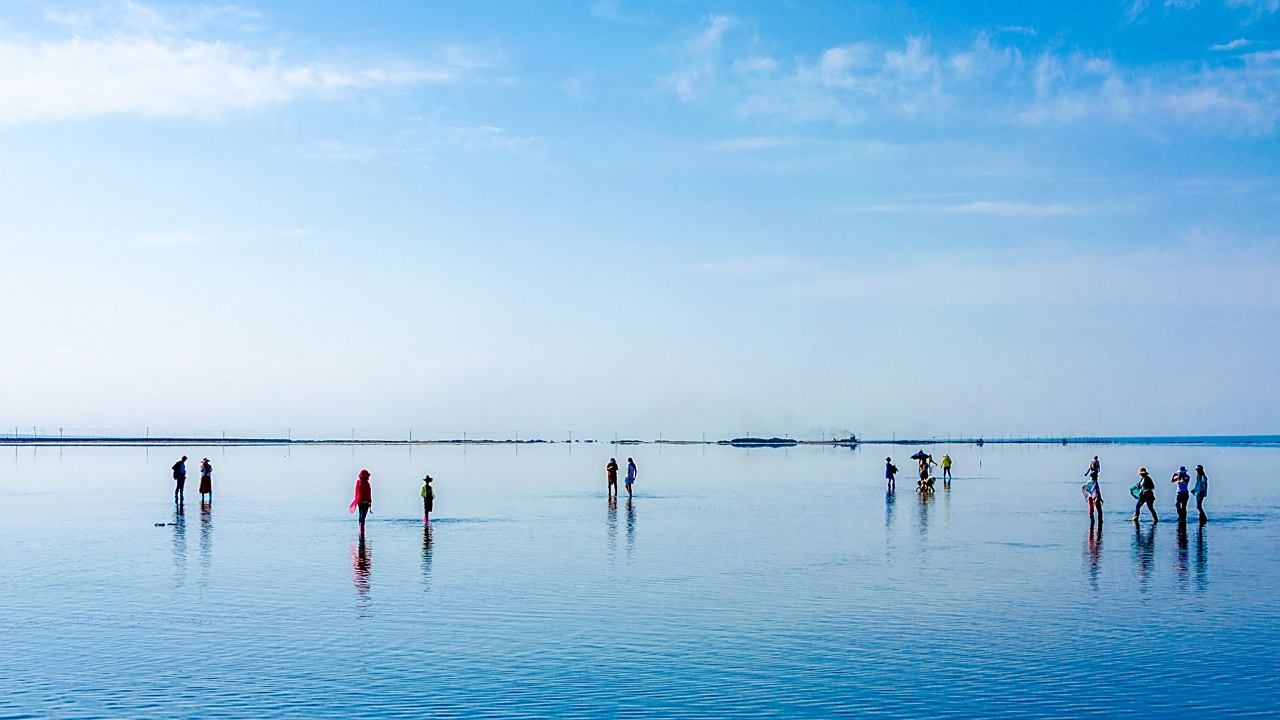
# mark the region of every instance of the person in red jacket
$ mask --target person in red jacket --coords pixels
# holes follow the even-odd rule
[[[371,473],[366,469],[362,469],[355,484],[354,496],[349,508],[350,513],[359,510],[358,519],[360,530],[363,532],[367,515],[372,503],[372,494],[370,482]]]

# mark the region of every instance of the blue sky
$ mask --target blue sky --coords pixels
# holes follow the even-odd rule
[[[1274,0],[1059,3],[641,3],[603,0],[575,3],[6,3],[0,11],[0,290],[8,339],[0,348],[2,415],[12,426],[417,429],[418,433],[633,435],[856,432],[863,435],[1277,432],[1280,246],[1280,3]]]

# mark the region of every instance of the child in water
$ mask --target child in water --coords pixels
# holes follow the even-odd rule
[[[432,485],[433,480],[431,476],[427,475],[423,478],[423,485],[420,492],[423,501],[424,515],[424,522],[429,522],[429,516],[433,509],[433,506],[435,494]]]

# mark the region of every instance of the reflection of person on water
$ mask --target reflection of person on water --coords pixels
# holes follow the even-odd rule
[[[1137,502],[1132,520],[1138,524],[1143,505],[1147,506],[1152,516],[1153,523],[1158,523],[1158,516],[1154,507],[1155,495],[1155,485],[1146,468],[1139,468],[1139,481],[1130,492],[1135,495]]]
[[[1203,500],[1207,494],[1208,478],[1202,465],[1196,465],[1196,482],[1192,492],[1196,497],[1200,523],[1206,523],[1208,519],[1206,514],[1203,509]]]
[[[355,484],[353,500],[349,506],[349,513],[359,510],[358,519],[359,527],[362,534],[364,530],[366,518],[372,503],[372,495],[370,481],[371,473],[366,469],[362,469]]]
[[[892,462],[891,457],[886,457],[885,476],[887,483],[887,489],[890,493],[895,490],[895,479],[898,469]]]
[[[204,458],[201,462],[200,469],[201,476],[198,490],[200,497],[200,501],[202,505],[205,503],[205,495],[208,495],[208,502],[211,503],[212,497],[211,480],[212,466],[208,458]]]
[[[363,601],[367,601],[371,586],[371,569],[372,561],[370,548],[362,532],[358,538],[356,545],[351,548],[351,556],[353,575],[353,584],[358,597]],[[362,607],[366,604],[361,602]]]

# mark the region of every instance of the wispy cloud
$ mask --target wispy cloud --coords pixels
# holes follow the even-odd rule
[[[597,0],[589,5],[589,9],[592,15],[602,20],[618,23],[633,25],[644,25],[649,24],[649,20],[639,14],[626,9],[621,0]]]
[[[66,120],[104,115],[135,115],[145,117],[215,118],[289,103],[306,98],[333,98],[357,91],[454,82],[478,66],[473,59],[455,49],[445,48],[435,63],[400,61],[365,63],[344,59],[289,60],[280,49],[258,50],[235,40],[196,39],[183,33],[196,27],[217,27],[229,17],[238,25],[258,17],[255,12],[233,5],[199,8],[175,17],[134,1],[108,3],[80,14],[50,13],[47,19],[75,30],[71,37],[35,41],[27,37],[0,38],[0,123],[12,124]]]
[[[1184,73],[1171,75],[1129,68],[1079,54],[1066,57],[1043,53],[1037,66],[1054,68],[1051,81],[1036,84],[1036,98],[1018,117],[1019,121],[1035,124],[1061,124],[1091,119],[1137,124],[1149,128],[1174,128],[1180,125],[1238,135],[1267,135],[1273,133],[1280,122],[1280,54],[1257,52],[1242,55],[1243,64],[1203,64]]]
[[[1085,214],[1094,210],[1084,206],[1060,203],[1036,203],[986,199],[959,202],[915,201],[900,202],[896,201],[868,203],[842,206],[833,209],[834,212],[847,213],[884,214],[937,213],[1007,217],[1060,217]]]
[[[1219,52],[1224,51],[1229,51],[1239,49],[1248,46],[1251,42],[1244,38],[1237,38],[1225,43],[1214,44],[1209,47],[1210,50]]]
[[[860,40],[834,45],[810,55],[799,54],[786,58],[756,53],[722,59],[722,41],[729,22],[712,20],[687,44],[685,64],[665,80],[683,101],[713,93],[743,119],[768,118],[794,124],[825,123],[848,125],[878,120],[943,121],[949,124],[1048,126],[1095,121],[1136,127],[1155,136],[1181,128],[1229,135],[1264,136],[1280,128],[1280,57],[1268,51],[1213,57],[1181,64],[1123,65],[1105,52],[1062,51],[1050,40],[1037,52],[1028,33],[1001,44],[989,32],[978,33],[966,47],[937,49],[928,35],[909,35],[897,46]],[[1215,46],[1214,50],[1241,50],[1249,45],[1243,38]]]
[[[233,3],[217,4],[187,4],[158,7],[131,0],[103,0],[97,4],[81,5],[72,9],[56,6],[46,8],[43,15],[46,21],[76,33],[97,32],[126,33],[183,33],[212,28],[249,32],[261,30],[265,21],[263,15],[257,10]]]
[[[773,255],[718,259],[697,265],[697,271],[734,278],[749,277],[759,291],[820,300],[849,300],[893,297],[895,304],[985,306],[1042,304],[1067,306],[1096,305],[1114,310],[1121,307],[1224,307],[1280,309],[1280,302],[1273,290],[1273,276],[1280,271],[1280,258],[1270,246],[1245,247],[1224,251],[1221,243],[1206,243],[1194,230],[1186,237],[1164,248],[1100,254],[1072,246],[1044,246],[1011,250],[977,257],[957,254],[906,255],[878,261],[874,268],[858,268],[804,256]],[[919,293],[921,277],[964,277],[964,282],[952,283],[944,294]]]
[[[13,123],[68,119],[111,114],[208,118],[284,104],[307,96],[333,96],[347,91],[455,81],[459,74],[449,67],[429,68],[411,65],[363,67],[322,63],[292,63],[228,43],[140,38],[113,38],[89,41],[77,38],[58,42],[0,42],[0,122]]]
[[[1227,0],[1227,5],[1231,7],[1251,9],[1255,14],[1273,13],[1280,12],[1280,0]]]
[[[702,29],[687,41],[684,48],[685,64],[664,78],[664,82],[681,100],[688,102],[697,98],[716,75],[716,57],[720,50],[725,35],[735,22],[731,17],[724,15],[716,15],[707,19]]]
[[[804,138],[784,136],[755,136],[753,137],[729,138],[713,142],[708,145],[710,149],[727,152],[749,152],[794,146],[807,142]]]
[[[303,157],[320,160],[353,163],[384,163],[393,165],[430,166],[441,156],[451,153],[495,153],[507,155],[539,155],[539,145],[536,138],[511,132],[502,127],[486,125],[452,125],[423,121],[402,130],[383,142],[375,143],[334,139],[312,145],[302,150]]]

